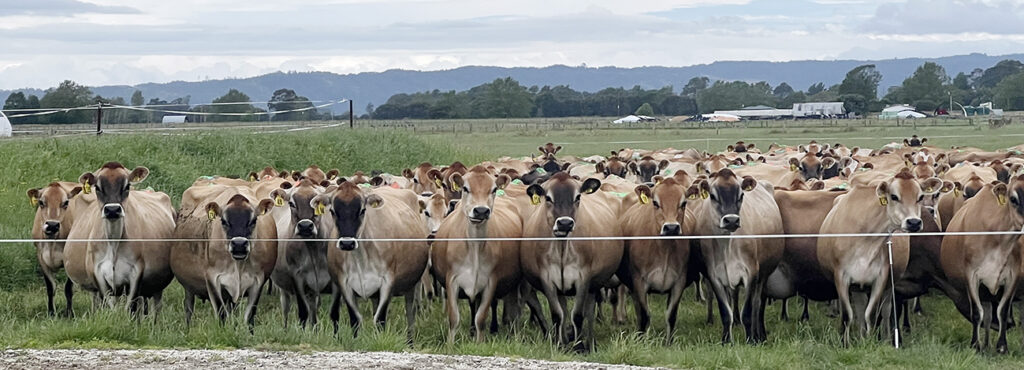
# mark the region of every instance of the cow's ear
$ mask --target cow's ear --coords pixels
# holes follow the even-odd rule
[[[462,175],[458,173],[453,173],[449,178],[448,183],[451,187],[450,191],[456,192],[460,192],[463,188],[465,183]]]
[[[379,176],[373,176],[369,181],[370,185],[376,187],[380,186],[384,184],[384,180],[383,177]]]
[[[88,194],[91,192],[91,187],[96,185],[96,179],[95,175],[89,172],[86,172],[81,175],[79,179],[79,183],[83,184],[83,193]]]
[[[927,138],[923,138],[920,140],[921,144],[922,144],[926,143],[928,140]]]
[[[701,174],[701,173],[705,173],[705,174],[709,172],[707,166],[705,166],[704,162],[697,162],[695,165],[696,173]]]
[[[698,187],[699,193],[700,198],[704,199],[708,199],[710,195],[711,188],[710,183],[706,178],[697,182],[696,185]]]
[[[539,150],[542,154],[546,153],[544,147],[545,146],[541,146],[539,147],[538,148],[538,152]]]
[[[212,221],[221,216],[222,211],[220,205],[215,202],[209,202],[205,207],[207,214],[209,220]]]
[[[727,149],[728,152],[731,152],[735,150],[735,147],[732,145],[728,145],[726,149]]]
[[[941,190],[944,185],[943,181],[936,177],[931,177],[921,182],[920,186],[922,190],[925,195],[932,195]]]
[[[446,185],[443,178],[442,172],[436,169],[432,169],[427,172],[427,178],[434,183],[435,186],[439,188],[444,189]],[[451,191],[456,192],[461,190],[461,184],[460,187],[455,189],[448,189]]]
[[[423,213],[425,212],[427,208],[427,204],[425,200],[421,198],[417,200],[419,208],[419,213]]]
[[[73,198],[81,192],[83,191],[83,187],[81,186],[75,186],[69,193],[69,199]]]
[[[602,185],[600,180],[595,178],[589,178],[584,181],[580,189],[581,193],[588,194],[593,193],[599,190]]]
[[[562,149],[562,146],[557,146],[552,154],[556,153]]]
[[[27,191],[27,195],[30,201],[31,206],[36,207],[38,206],[39,201],[39,197],[41,194],[41,189],[30,189]]]
[[[325,188],[333,184],[332,183],[332,182],[327,180],[322,180],[318,185]]]
[[[646,185],[639,185],[634,188],[634,192],[638,195],[638,200],[640,205],[645,205],[651,202],[651,198],[653,197],[653,193],[650,187]]]
[[[627,167],[630,172],[631,173],[635,174],[639,174],[639,172],[637,164],[634,162],[630,161],[627,165]]]
[[[546,196],[546,191],[542,186],[535,184],[528,186],[526,192],[528,196],[529,194],[531,201],[531,205],[539,205]]]
[[[142,166],[138,166],[131,172],[129,176],[129,180],[131,184],[136,184],[141,182],[147,178],[150,172],[148,168]]]
[[[314,211],[314,215],[321,216],[327,212],[328,208],[331,203],[331,195],[327,193],[317,195],[310,200],[310,206]]]
[[[825,187],[825,183],[824,181],[816,180],[811,183],[809,190],[815,191],[819,191],[824,189]]]
[[[735,165],[743,165],[745,164],[743,159],[741,158],[734,158],[730,163],[730,164]]]
[[[956,185],[953,182],[949,181],[942,181],[942,186],[939,191],[942,193],[948,193],[954,189]]]
[[[256,172],[253,171],[249,173],[247,177],[248,179],[248,181],[253,182],[259,180],[258,175]]]
[[[866,169],[874,169],[874,165],[871,163],[866,163],[862,165],[861,168]]]
[[[791,157],[788,162],[789,164],[789,170],[793,172],[797,171],[799,169],[800,165],[800,161],[796,158],[795,157]]]
[[[942,175],[946,173],[946,172],[950,170],[950,166],[947,164],[941,164],[936,167],[936,174],[938,175]]]
[[[495,185],[497,189],[505,189],[510,182],[511,184],[511,177],[505,174],[499,174],[501,175],[497,175],[495,181]]]
[[[414,179],[414,174],[412,170],[408,168],[406,168],[402,170],[402,176],[408,179]]]
[[[258,215],[262,216],[267,214],[275,205],[274,201],[270,199],[262,199],[257,206],[256,210]]]
[[[652,181],[655,186],[661,183],[665,178],[666,177],[659,175],[657,175],[652,177]]]
[[[371,194],[365,198],[365,202],[366,206],[372,208],[379,208],[384,204],[384,199],[380,195],[376,194]]]
[[[830,169],[834,167],[837,163],[835,159],[831,157],[826,157],[822,162],[822,167],[826,169]]]
[[[298,181],[303,177],[301,172],[297,171],[296,171],[292,173],[291,177],[294,181]]]
[[[748,192],[752,190],[757,186],[758,182],[753,177],[749,176],[744,176],[741,185],[742,190],[746,192]]]
[[[879,183],[876,187],[876,196],[878,196],[882,205],[886,205],[888,201],[889,193],[889,183],[884,181]]]
[[[288,178],[289,176],[289,172],[285,170],[282,170],[278,175],[279,178]]]
[[[606,169],[605,163],[604,161],[596,163],[595,166],[595,171],[596,173],[607,174],[605,173]]]
[[[685,192],[684,197],[687,201],[692,200],[696,200],[700,195],[700,189],[699,184],[695,183],[690,185]]]
[[[290,200],[290,196],[286,190],[282,189],[275,189],[269,194],[270,198],[274,201],[274,205],[280,207],[286,206],[288,200]]]
[[[290,182],[286,181],[280,184],[280,188],[283,189],[291,189],[293,186],[294,185]]]
[[[859,146],[855,146],[857,147],[852,148],[850,154],[851,156],[855,155],[860,151],[860,147]]]
[[[910,146],[910,143],[908,139],[903,139],[903,142],[905,146]]]
[[[1006,203],[1008,191],[1007,185],[1003,183],[999,183],[991,187],[992,193],[996,196],[997,202],[1001,205],[1005,205]]]
[[[561,170],[564,171],[568,171],[568,170],[571,165],[571,163],[567,162],[563,164],[562,163]]]
[[[340,173],[338,169],[331,169],[325,174],[328,181],[329,180],[333,180],[338,177]]]
[[[749,143],[747,144],[746,145],[747,149],[750,150],[748,149],[753,149],[755,148],[755,144],[753,143]]]

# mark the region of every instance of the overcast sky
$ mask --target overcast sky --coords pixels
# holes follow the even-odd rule
[[[65,78],[89,85],[128,84],[251,76],[276,71],[323,71],[353,73],[393,69],[438,70],[468,65],[545,66],[554,64],[629,67],[649,65],[682,66],[726,60],[872,59],[906,57],[933,57],[981,52],[993,55],[1024,52],[1024,1],[1020,0],[659,0],[294,0],[0,0],[0,89],[53,86]]]

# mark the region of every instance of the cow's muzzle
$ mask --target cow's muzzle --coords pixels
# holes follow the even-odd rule
[[[740,226],[740,216],[735,214],[730,214],[722,217],[720,223],[720,227],[731,232],[735,232]]]
[[[316,234],[316,227],[314,222],[308,219],[302,219],[296,223],[296,229],[295,231],[297,235],[303,238],[313,238]]]
[[[477,206],[472,209],[469,219],[472,224],[478,224],[488,220],[490,216],[491,212],[491,208],[484,206]]]
[[[239,261],[244,260],[249,256],[251,243],[247,238],[243,237],[232,237],[229,242],[229,252],[234,259]]]
[[[681,235],[681,228],[680,224],[676,223],[666,223],[662,225],[660,236],[677,236]]]
[[[555,220],[553,231],[553,235],[556,237],[565,237],[569,235],[573,230],[575,225],[574,219],[570,217],[560,217]]]
[[[46,237],[50,239],[56,238],[60,230],[60,222],[56,221],[45,221],[43,225],[43,231]]]
[[[337,248],[344,251],[350,251],[354,250],[358,247],[358,243],[356,239],[347,237],[343,237],[338,239],[337,244]]]
[[[118,203],[112,203],[110,204],[105,204],[102,209],[103,217],[108,220],[114,220],[119,219],[124,216],[124,211],[122,206]]]
[[[904,230],[910,232],[917,232],[921,230],[923,226],[923,221],[919,218],[909,218],[904,221]]]

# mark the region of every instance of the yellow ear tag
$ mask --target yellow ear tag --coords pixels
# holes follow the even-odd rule
[[[959,197],[960,196],[960,192],[959,189],[958,189],[954,187],[953,192],[955,197]]]
[[[540,203],[540,196],[536,194],[534,194],[531,199],[531,203],[534,205],[539,205]]]
[[[82,189],[82,193],[85,194],[90,194],[91,192],[91,185],[88,183],[83,183]]]
[[[645,193],[641,193],[639,196],[639,200],[641,204],[647,204],[650,202],[649,198]]]
[[[709,196],[710,195],[708,191],[704,190],[701,190],[700,193],[700,197],[703,199],[707,199]]]
[[[32,207],[37,207],[38,205],[38,198],[34,197],[30,197],[30,202]]]
[[[1007,204],[1007,200],[1005,195],[1004,194],[1000,194],[998,195],[997,196],[997,200],[1000,206],[1004,206]]]
[[[459,187],[453,180],[450,185],[450,189],[453,191],[458,191]]]
[[[435,179],[435,183],[438,188],[443,187],[441,179]]]
[[[251,176],[250,174],[249,181],[251,182],[256,181],[256,177],[255,176]]]
[[[320,216],[324,214],[325,212],[325,205],[322,203],[318,203],[316,207],[315,208],[314,212],[316,216]]]
[[[379,208],[381,204],[379,201],[374,201],[376,202],[371,203],[371,207],[374,208]]]
[[[689,200],[693,200],[697,199],[698,195],[699,194],[691,194],[686,198]]]
[[[275,206],[281,207],[285,205],[285,202],[282,196],[281,195],[277,195],[275,198]]]
[[[217,216],[217,215],[215,211],[211,209],[212,210],[208,210],[208,217],[210,221],[213,221]]]
[[[887,198],[883,196],[879,197],[879,202],[881,206],[887,206],[888,202]]]
[[[931,187],[929,187],[925,189],[925,193],[931,193],[933,192],[933,188]]]
[[[793,164],[791,164],[790,167],[790,171],[795,171],[793,172],[797,171],[797,165]]]
[[[655,186],[660,185],[660,184],[662,181],[660,178],[659,180],[655,182]]]

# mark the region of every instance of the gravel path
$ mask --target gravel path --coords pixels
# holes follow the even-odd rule
[[[460,369],[471,370],[494,369],[641,369],[636,367],[575,362],[561,362],[493,357],[436,355],[430,354],[375,352],[322,352],[308,353],[286,352],[268,352],[248,350],[17,350],[4,350],[0,356],[0,369],[54,369],[75,368],[98,369],[213,369],[333,369]]]

